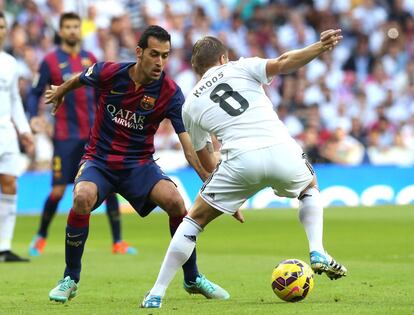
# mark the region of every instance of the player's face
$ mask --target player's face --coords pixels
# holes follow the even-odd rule
[[[139,48],[138,55],[138,59],[140,59],[140,69],[148,79],[153,80],[157,80],[159,79],[168,59],[170,51],[170,43],[167,41],[160,42],[160,41],[153,37],[148,37],[148,47],[143,50]]]
[[[6,22],[4,18],[0,18],[0,47],[1,47],[6,38],[7,30],[6,26]]]
[[[81,38],[81,30],[80,25],[81,27],[80,21],[76,19],[68,19],[63,21],[62,27],[60,29],[59,34],[61,38],[64,43],[70,46],[75,46],[80,42]]]

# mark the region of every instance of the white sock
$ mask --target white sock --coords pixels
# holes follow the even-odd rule
[[[15,194],[13,195],[1,194],[0,197],[0,251],[5,251],[11,249],[11,245],[16,219],[17,199]]]
[[[320,198],[320,193],[318,189],[314,187],[308,189],[303,193],[303,197],[300,201],[299,210],[299,218],[305,230],[308,239],[310,252],[313,251],[317,251],[323,253],[325,252],[323,245],[323,209],[322,204]]]
[[[150,295],[164,296],[167,288],[177,272],[188,259],[195,248],[197,235],[204,230],[194,220],[188,217],[185,217],[175,233],[171,241],[166,254],[156,281],[150,292]]]

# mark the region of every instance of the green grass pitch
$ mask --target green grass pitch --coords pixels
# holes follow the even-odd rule
[[[244,211],[246,223],[242,225],[226,215],[213,222],[199,238],[198,247],[198,263],[201,272],[227,289],[232,299],[225,301],[206,300],[203,296],[190,296],[182,288],[182,272],[178,273],[168,290],[161,310],[147,310],[137,308],[144,294],[154,282],[169,241],[167,215],[156,212],[143,220],[134,214],[123,215],[124,238],[139,249],[138,256],[112,256],[109,228],[106,216],[97,214],[92,217],[89,237],[84,256],[82,277],[78,296],[66,305],[48,301],[48,293],[62,275],[64,264],[64,238],[65,215],[59,215],[53,223],[44,255],[34,259],[28,264],[0,264],[0,314],[233,314],[414,314],[414,207],[381,206],[370,208],[330,208],[325,210],[325,246],[333,256],[348,267],[349,277],[332,282],[324,275],[315,277],[315,288],[304,301],[297,303],[287,303],[280,300],[273,294],[270,285],[270,278],[273,267],[282,259],[297,258],[308,261],[308,250],[304,232],[297,218],[297,211],[291,209],[274,211],[264,210]],[[15,232],[14,251],[26,255],[28,245],[39,221],[37,216],[19,216]]]

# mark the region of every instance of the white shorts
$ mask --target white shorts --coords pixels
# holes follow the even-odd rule
[[[7,153],[0,154],[0,174],[9,175],[17,177],[20,176],[23,170],[22,167],[22,159],[20,153],[16,153],[6,152]]]
[[[294,140],[293,141],[244,153],[229,160],[222,161],[203,186],[200,191],[200,195],[204,201],[216,209],[225,213],[234,214],[242,205],[246,200],[262,189],[268,187],[272,187],[277,196],[295,198],[310,184],[313,178],[314,171],[307,161],[301,148]]]

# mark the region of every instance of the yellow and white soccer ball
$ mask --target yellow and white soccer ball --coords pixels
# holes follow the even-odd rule
[[[312,291],[314,284],[314,274],[309,265],[302,261],[297,259],[288,259],[280,262],[273,270],[271,278],[271,285],[274,292],[280,299],[290,302],[297,302],[302,300]]]

